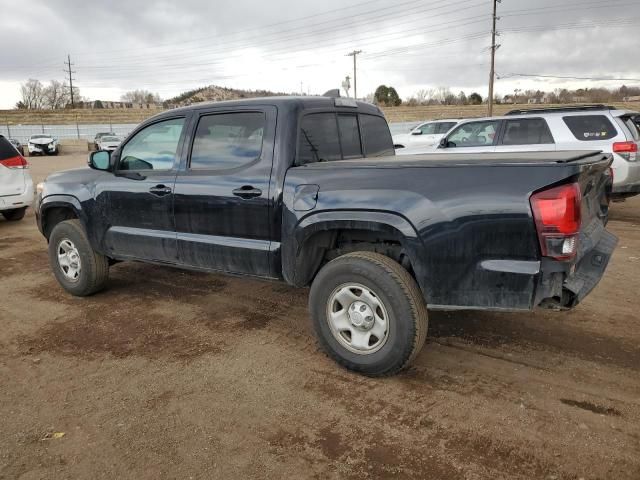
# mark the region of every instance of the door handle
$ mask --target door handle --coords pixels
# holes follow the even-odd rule
[[[159,184],[149,189],[149,193],[161,197],[169,194],[173,191],[172,190],[171,188],[161,184]]]
[[[256,197],[262,195],[262,191],[259,189],[249,185],[245,185],[232,191],[233,195],[237,196],[244,199],[248,199]]]

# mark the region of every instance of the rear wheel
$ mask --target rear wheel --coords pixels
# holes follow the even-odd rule
[[[428,323],[426,305],[416,282],[402,266],[385,256],[370,252],[356,252],[339,257],[322,268],[312,284],[309,303],[314,327],[320,343],[330,357],[346,368],[371,376],[391,375],[407,367],[419,352],[425,341]]]
[[[62,221],[54,227],[49,239],[49,258],[51,267],[56,278],[62,287],[70,293],[76,296],[88,296],[103,289],[108,279],[109,267],[108,258],[94,251],[91,247],[85,232],[78,219]]]
[[[8,222],[9,221],[18,221],[24,218],[26,211],[27,207],[23,207],[23,208],[8,210],[2,212],[2,214]]]

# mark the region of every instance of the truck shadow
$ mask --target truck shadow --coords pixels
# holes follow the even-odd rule
[[[614,365],[640,371],[640,348],[617,338],[599,335],[583,330],[576,323],[559,313],[550,314],[555,318],[548,318],[543,312],[523,313],[476,312],[430,312],[428,338],[435,339],[455,338],[471,345],[493,348],[513,348],[528,350],[550,351],[573,356],[585,360]]]

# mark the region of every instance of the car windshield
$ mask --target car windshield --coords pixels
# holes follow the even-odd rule
[[[107,142],[118,142],[121,140],[117,137],[113,136],[104,136],[103,138],[102,136],[102,141]]]
[[[35,134],[37,135],[33,135],[29,138],[34,139],[39,139],[46,138],[50,138],[50,136],[49,135],[39,134]]]

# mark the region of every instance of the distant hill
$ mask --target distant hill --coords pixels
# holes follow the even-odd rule
[[[173,98],[166,100],[165,105],[172,107],[184,106],[207,101],[221,101],[260,97],[289,95],[290,94],[279,92],[273,92],[265,90],[246,90],[221,87],[212,85],[185,92]]]

